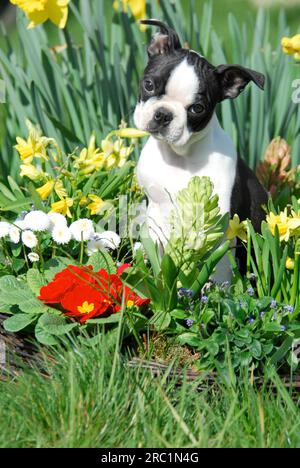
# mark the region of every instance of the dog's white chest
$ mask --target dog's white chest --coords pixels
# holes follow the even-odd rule
[[[156,221],[165,225],[177,193],[188,185],[190,179],[194,176],[209,176],[214,184],[214,191],[219,197],[219,204],[222,215],[230,211],[231,197],[236,171],[236,151],[231,140],[220,126],[215,117],[210,130],[205,137],[192,145],[184,155],[179,155],[168,145],[151,137],[144,148],[139,161],[137,172],[139,183],[145,189],[149,202],[149,215],[155,211]]]

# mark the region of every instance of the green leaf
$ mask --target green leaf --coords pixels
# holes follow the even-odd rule
[[[3,326],[6,331],[11,332],[13,333],[18,332],[24,329],[31,324],[36,321],[37,317],[32,315],[24,314],[16,314],[11,317],[10,317],[3,322]]]
[[[16,290],[21,289],[25,289],[26,288],[26,284],[13,276],[9,275],[5,276],[0,278],[0,291],[6,293],[10,293],[15,291]]]
[[[115,261],[114,261],[109,253],[105,251],[101,251],[94,253],[90,258],[87,265],[92,266],[95,273],[102,269],[106,270],[109,274],[115,274],[116,272],[116,268]]]
[[[225,256],[228,251],[230,247],[230,241],[227,241],[212,253],[206,261],[201,271],[196,280],[192,286],[191,289],[195,295],[199,294],[199,293],[213,272],[214,269],[221,259]]]
[[[254,340],[250,347],[250,351],[253,357],[258,358],[260,358],[262,355],[262,348],[261,344],[258,340]]]
[[[58,344],[58,340],[52,335],[46,332],[43,327],[42,328],[38,322],[35,328],[35,337],[39,343],[40,343],[47,346],[54,346]]]
[[[36,269],[29,269],[27,273],[27,283],[31,290],[35,295],[39,295],[41,287],[45,285],[46,283],[44,279],[42,274]]]
[[[176,282],[177,282],[178,273],[178,269],[170,256],[166,254],[163,258],[161,264],[161,268],[165,282],[168,288],[171,290]]]
[[[176,319],[183,320],[187,318],[188,316],[186,311],[179,309],[175,309],[170,312],[171,317],[172,317]]]
[[[43,329],[45,333],[49,335],[60,336],[64,335],[68,333],[75,328],[78,328],[79,324],[77,323],[67,323],[65,317],[51,313],[45,313],[39,320],[39,326]]]
[[[142,225],[140,234],[141,240],[142,243],[147,256],[151,264],[152,269],[155,276],[159,276],[161,269],[161,258],[159,253],[159,249],[155,242],[151,239],[148,227],[144,222],[144,225]]]
[[[34,298],[27,300],[18,304],[18,306],[22,312],[29,314],[41,315],[42,314],[49,312],[49,308],[45,305],[39,300],[35,298]]]
[[[166,330],[169,326],[171,322],[172,319],[170,313],[166,312],[156,312],[154,316],[149,320],[149,324],[154,325],[155,330],[160,331]]]
[[[30,290],[23,289],[19,288],[21,289],[17,289],[13,292],[3,293],[5,292],[1,291],[0,296],[0,301],[6,304],[11,305],[16,305],[23,304],[34,299],[35,299]]]
[[[281,361],[286,355],[287,353],[291,351],[293,342],[294,341],[294,337],[288,337],[282,344],[273,354],[271,357],[270,362],[273,365],[277,365],[277,363]]]
[[[119,323],[122,317],[122,316],[119,312],[118,314],[114,314],[110,316],[105,318],[101,318],[91,319],[87,321],[86,320],[86,324],[93,325],[99,325],[114,324]]]
[[[197,348],[201,345],[201,341],[199,337],[194,333],[190,333],[186,332],[188,333],[184,333],[178,336],[177,341],[182,345],[188,345],[192,347]]]

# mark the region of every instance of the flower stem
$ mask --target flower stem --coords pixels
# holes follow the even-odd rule
[[[38,240],[38,252],[40,259],[41,271],[44,272],[44,260],[42,252],[41,243],[40,235],[37,236]]]
[[[81,266],[83,263],[84,251],[84,247],[83,234],[81,234],[81,238],[80,251],[80,257],[79,262]]]
[[[300,262],[300,242],[298,241],[296,242],[295,255],[294,267],[293,282],[292,290],[291,305],[296,308],[299,298],[299,282]]]

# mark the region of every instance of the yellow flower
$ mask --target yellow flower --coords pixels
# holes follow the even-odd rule
[[[122,167],[125,163],[130,155],[133,151],[133,146],[126,147],[122,145],[125,143],[122,139],[119,139],[114,143],[107,138],[103,140],[101,146],[104,153],[105,167],[108,170],[118,167]]]
[[[300,216],[299,212],[298,214],[293,211],[292,210],[292,215],[289,219],[289,226],[291,230],[292,230],[294,235],[298,233],[295,231],[299,230],[300,226]]]
[[[294,55],[295,60],[300,60],[300,34],[297,34],[291,38],[285,37],[282,38],[281,43],[283,50],[283,52],[289,55]]]
[[[65,216],[69,216],[67,217],[72,218],[72,215],[70,211],[70,207],[72,207],[74,202],[73,199],[69,198],[65,198],[61,200],[52,204],[51,207],[52,208],[51,212],[60,213],[64,215]]]
[[[88,198],[86,196],[82,196],[80,200],[79,205],[82,206],[82,207],[87,205],[88,203]]]
[[[104,201],[99,197],[95,195],[90,194],[89,197],[89,198],[92,202],[86,207],[90,210],[91,214],[92,215],[96,215],[100,213],[105,205],[106,205]]]
[[[132,139],[143,138],[149,136],[149,133],[142,131],[137,130],[139,129],[131,128],[122,128],[113,132],[114,135],[119,137],[120,138],[127,138]]]
[[[27,121],[26,124],[29,130],[29,135],[27,141],[22,138],[18,137],[16,139],[18,144],[15,147],[19,154],[22,161],[26,164],[30,164],[34,157],[40,158],[45,160],[49,160],[47,156],[46,151],[47,146],[55,140],[43,137],[40,130],[38,127],[34,127],[30,121]]]
[[[275,214],[271,212],[266,218],[269,228],[273,235],[275,235],[275,229],[277,225],[279,233],[280,239],[280,241],[288,241],[290,237],[291,233],[291,227],[290,220],[287,214],[287,209],[286,209],[278,215],[275,215]]]
[[[286,265],[286,269],[291,270],[295,269],[294,268],[294,263],[295,263],[293,259],[289,258],[287,258]]]
[[[129,8],[132,12],[132,13],[136,20],[146,19],[146,0],[120,0],[116,0],[113,4],[113,8],[117,11],[118,11],[120,3],[122,3],[122,7],[124,12],[127,13]],[[146,27],[142,24],[140,28],[142,30],[140,31],[145,31]]]
[[[240,217],[236,214],[235,214],[232,220],[229,221],[229,227],[226,234],[228,240],[232,240],[237,237],[238,238],[245,242],[247,241],[247,226],[245,220],[244,222],[240,222]]]
[[[67,197],[67,193],[65,187],[64,189],[63,184],[61,180],[49,180],[46,184],[36,190],[40,197],[44,200],[48,198],[52,192],[54,190],[60,199]]]
[[[20,167],[21,171],[20,172],[20,177],[26,177],[35,182],[39,181],[44,179],[46,175],[42,170],[35,167],[34,165],[30,164],[22,164]]]
[[[64,28],[66,24],[68,16],[68,5],[71,0],[10,0],[12,4],[17,6],[24,11],[30,22],[28,26],[28,29],[34,28],[38,25],[43,23],[48,20],[52,22],[60,28]]]
[[[101,153],[99,148],[96,148],[96,140],[95,135],[92,135],[90,139],[89,146],[81,151],[79,157],[75,159],[74,167],[78,169],[81,174],[87,176],[93,172],[98,171],[102,169],[105,161],[103,153]]]

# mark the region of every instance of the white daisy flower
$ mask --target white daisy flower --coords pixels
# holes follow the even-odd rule
[[[30,263],[34,263],[39,262],[40,258],[38,254],[33,252],[32,252],[28,254],[28,259],[32,262]]]
[[[70,230],[74,239],[79,242],[83,241],[87,241],[91,239],[95,233],[92,221],[88,219],[79,219],[79,220],[72,223],[70,227]]]
[[[70,230],[67,226],[67,225],[58,225],[53,229],[52,234],[52,239],[58,244],[62,245],[67,244],[71,241],[72,237],[71,231]]]
[[[54,213],[48,213],[48,215],[47,215],[50,222],[50,229],[52,230],[57,227],[67,227],[67,221],[65,217],[62,214],[53,212]]]
[[[21,231],[25,229],[26,229],[26,225],[24,221],[22,220],[16,220],[11,226],[10,224],[9,235],[10,241],[15,244],[18,244],[20,241],[21,235]]]
[[[46,213],[39,211],[34,211],[30,212],[25,216],[24,220],[26,224],[26,228],[32,230],[32,231],[41,232],[46,231],[49,229],[50,225],[50,221]]]
[[[121,242],[121,240],[120,236],[116,233],[112,231],[104,231],[106,232],[99,233],[95,235],[94,240],[98,241],[102,246],[105,250],[106,249],[114,250],[118,248]]]
[[[38,244],[38,240],[36,236],[33,232],[29,230],[24,230],[26,231],[23,231],[21,236],[23,244],[27,247],[31,249],[35,248]]]
[[[0,222],[0,238],[3,238],[9,235],[10,224],[6,222]]]

